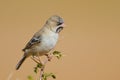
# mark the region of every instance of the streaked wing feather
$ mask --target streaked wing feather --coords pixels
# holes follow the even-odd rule
[[[41,42],[41,37],[39,36],[35,37],[33,37],[27,44],[23,50],[24,51],[27,49],[31,48],[32,46]]]

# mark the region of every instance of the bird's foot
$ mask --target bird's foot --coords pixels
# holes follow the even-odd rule
[[[51,61],[52,57],[52,55],[50,54],[45,54],[46,57],[47,55],[48,61]]]

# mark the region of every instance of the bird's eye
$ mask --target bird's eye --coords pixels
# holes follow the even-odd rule
[[[62,24],[63,23],[58,22],[57,24],[58,26]]]

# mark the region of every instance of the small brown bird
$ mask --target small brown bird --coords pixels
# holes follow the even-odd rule
[[[17,71],[25,60],[27,58],[30,56],[40,56],[45,55],[54,48],[58,40],[59,34],[59,32],[63,29],[64,25],[64,21],[63,20],[60,16],[55,15],[51,17],[46,21],[46,22],[44,26],[37,32],[36,32],[32,38],[27,44],[23,50],[24,52],[24,54],[22,58],[18,63],[16,66],[16,69]]]

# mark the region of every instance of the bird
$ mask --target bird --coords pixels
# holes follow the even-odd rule
[[[16,70],[18,70],[22,64],[28,57],[33,56],[37,56],[35,57],[46,55],[48,56],[48,54],[55,46],[57,42],[59,37],[59,33],[63,30],[64,26],[64,22],[63,18],[57,15],[54,15],[48,18],[48,19],[40,30],[37,31],[26,45],[24,49],[23,50],[24,53],[21,59],[16,66]]]

